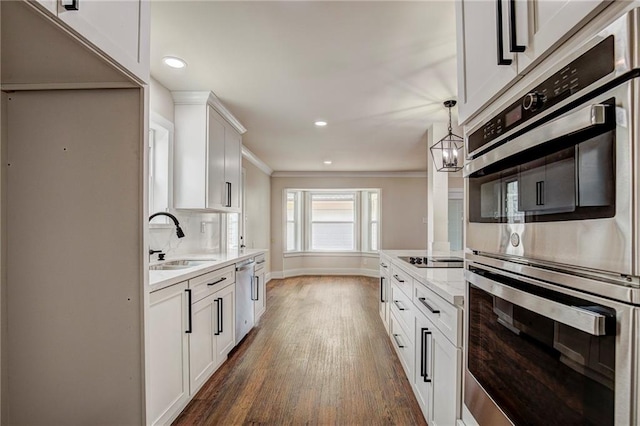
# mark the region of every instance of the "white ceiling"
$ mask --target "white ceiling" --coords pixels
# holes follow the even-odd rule
[[[151,3],[151,75],[170,90],[212,90],[248,130],[242,143],[275,171],[426,171],[427,157],[424,134],[431,122],[447,122],[447,111],[441,102],[456,95],[456,54],[454,1],[401,2],[294,1],[282,2],[155,1]],[[185,70],[171,70],[161,63],[161,57],[175,54],[188,62]],[[328,121],[326,128],[317,128],[313,124],[318,118]],[[333,160],[333,165],[325,166],[322,160]]]

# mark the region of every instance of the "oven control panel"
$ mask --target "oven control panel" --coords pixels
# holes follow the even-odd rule
[[[605,39],[531,90],[511,105],[487,121],[484,126],[472,133],[468,139],[468,152],[472,153],[499,137],[509,130],[524,123],[554,105],[573,95],[614,71],[614,36],[611,35]]]

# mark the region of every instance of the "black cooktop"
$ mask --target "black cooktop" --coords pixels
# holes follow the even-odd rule
[[[445,257],[445,256],[412,257],[404,256],[399,256],[399,260],[400,259],[416,267],[421,268],[463,268],[463,259],[458,257],[452,256]]]

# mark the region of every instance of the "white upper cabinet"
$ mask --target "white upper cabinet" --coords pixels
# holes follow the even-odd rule
[[[241,136],[246,130],[220,102],[212,92],[172,92],[175,104],[174,183],[174,204],[176,209],[193,209],[240,213],[242,159],[241,152],[242,140]]]
[[[150,32],[150,12],[148,0],[121,0],[117,1],[99,0],[38,0],[39,4],[75,31],[81,36],[143,82],[149,82]]]
[[[607,0],[535,0],[531,1],[515,0],[462,0],[456,2],[458,57],[458,88],[459,122],[463,123],[514,82],[568,37],[609,3]]]

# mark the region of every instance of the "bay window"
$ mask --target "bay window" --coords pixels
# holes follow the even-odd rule
[[[285,193],[285,252],[371,252],[379,250],[379,207],[379,189],[353,190],[315,189],[311,190],[299,189],[287,189]]]

